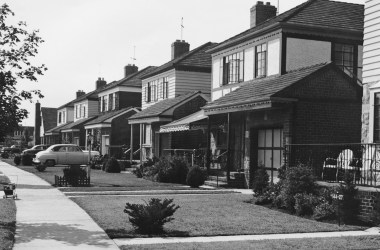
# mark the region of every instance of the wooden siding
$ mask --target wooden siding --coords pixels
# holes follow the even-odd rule
[[[99,111],[98,106],[99,105],[98,101],[92,100],[88,100],[87,103],[88,111],[86,115],[88,116],[86,117],[89,117],[94,116],[99,114],[98,109]]]
[[[189,92],[200,91],[206,94],[210,94],[211,92],[211,73],[192,72],[186,71],[176,71],[175,96],[181,95]]]
[[[364,37],[363,60],[363,84],[370,83],[376,81],[380,81],[380,25],[380,0],[367,0],[365,4],[365,14]]]

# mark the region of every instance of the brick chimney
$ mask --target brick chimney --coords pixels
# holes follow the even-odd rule
[[[134,65],[129,64],[125,66],[124,69],[124,77],[126,77],[132,74],[137,72],[138,71],[138,67],[133,64]]]
[[[276,7],[271,5],[269,1],[264,5],[265,4],[261,1],[257,1],[257,4],[250,9],[250,28],[252,28],[258,25],[271,18],[276,16],[277,9]]]
[[[80,98],[78,97],[85,95],[85,92],[82,90],[78,90],[76,93],[76,98]]]
[[[190,51],[190,47],[189,43],[185,42],[185,40],[176,40],[176,41],[172,43],[171,48],[171,58],[172,60],[177,58]]]
[[[103,79],[105,78],[100,78],[100,76],[96,82],[96,89],[98,89],[106,85],[108,83]]]
[[[36,105],[35,106],[35,118],[34,135],[34,145],[42,144],[41,143],[40,131],[41,123],[41,104],[37,101]]]

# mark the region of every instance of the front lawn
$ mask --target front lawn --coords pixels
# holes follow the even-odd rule
[[[89,191],[87,192],[96,191],[124,191],[147,190],[170,190],[189,189],[191,188],[178,184],[164,183],[154,182],[140,178],[137,178],[134,174],[130,173],[107,173],[103,171],[91,169],[91,187],[65,187],[59,188],[63,191]],[[42,172],[37,171],[33,166],[24,166],[20,165],[15,167],[17,167],[28,172],[35,174],[49,183],[53,185],[55,184],[54,175],[63,176],[63,167],[59,166],[48,168]],[[9,164],[14,165],[13,160],[7,159],[8,160],[1,159]]]
[[[175,220],[165,225],[166,232],[166,236],[204,236],[227,235],[252,234],[295,233],[310,232],[337,231],[342,230],[359,230],[363,228],[355,226],[345,226],[339,227],[338,225],[319,222],[287,214],[260,206],[245,202],[250,196],[239,194],[220,194],[218,195],[176,195],[154,196],[160,198],[174,198],[174,204],[181,206],[174,215]],[[135,237],[145,237],[142,235],[137,235],[128,220],[128,216],[123,212],[126,202],[133,203],[141,203],[148,200],[153,197],[145,196],[91,196],[87,197],[71,198],[84,209],[108,234],[112,238]]]
[[[3,194],[3,184],[9,183],[9,179],[5,176],[0,176],[0,190],[1,194],[0,198],[0,245],[1,249],[12,249],[14,241],[15,230],[16,220],[16,207],[14,199],[2,199]]]
[[[120,246],[122,250],[172,250],[187,250],[192,249],[203,250],[219,250],[242,249],[266,249],[270,250],[275,249],[281,250],[286,249],[322,249],[326,250],[349,249],[379,249],[380,243],[380,237],[376,236],[362,236],[358,237],[350,237],[328,238],[311,238],[297,239],[275,240],[249,241],[227,242],[197,243],[185,243],[163,244],[139,245]]]

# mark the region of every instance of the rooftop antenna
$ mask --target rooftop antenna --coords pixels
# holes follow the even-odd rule
[[[132,58],[131,56],[131,58],[133,62],[133,64],[135,64],[136,58],[135,54],[135,50],[136,46],[134,46],[134,53]]]
[[[277,14],[278,16],[280,12],[279,8],[280,10],[280,6],[279,3],[280,5],[280,0],[277,0]]]
[[[181,19],[181,40],[183,40],[183,31],[184,27],[183,22],[183,16]]]

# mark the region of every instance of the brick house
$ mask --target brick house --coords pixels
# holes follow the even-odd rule
[[[121,151],[125,146],[130,147],[131,139],[131,133],[134,140],[134,148],[138,148],[139,129],[132,131],[127,119],[134,114],[140,111],[141,101],[141,78],[156,68],[152,66],[149,66],[139,71],[136,65],[127,65],[125,68],[125,75],[121,80],[115,81],[103,87],[97,94],[98,110],[99,114],[95,120],[87,121],[84,125],[88,135],[89,131],[94,137],[93,142],[93,146],[103,154],[113,155],[117,157],[121,157]]]
[[[187,137],[195,140],[184,140],[180,134],[173,134],[169,133],[159,134],[160,126],[189,115],[199,110],[209,100],[211,76],[211,55],[205,51],[215,46],[217,44],[209,42],[189,51],[190,45],[184,41],[177,40],[172,45],[172,60],[158,67],[153,71],[142,78],[142,111],[129,118],[129,124],[139,124],[141,133],[140,138],[140,159],[144,160],[154,156],[161,156],[165,149],[182,148],[187,148],[201,139],[198,135]]]
[[[276,7],[259,2],[251,8],[251,28],[223,42],[208,51],[212,54],[212,101],[204,107],[204,114],[209,117],[210,136],[209,147],[214,159],[222,154],[226,154],[226,163],[227,179],[230,179],[230,172],[244,170],[247,187],[251,179],[251,174],[259,164],[263,164],[274,181],[277,176],[277,170],[283,163],[283,150],[285,144],[327,143],[345,143],[360,142],[361,59],[363,39],[363,5],[321,0],[310,0],[276,17]]]

